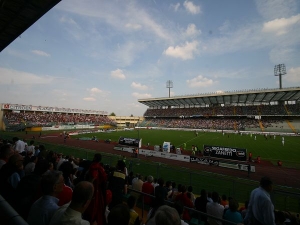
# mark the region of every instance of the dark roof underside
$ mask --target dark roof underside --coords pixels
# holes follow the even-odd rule
[[[27,29],[33,24],[54,6],[62,0],[0,0],[0,53],[4,49]]]
[[[149,107],[185,106],[192,106],[219,105],[223,104],[225,105],[248,104],[246,105],[257,104],[264,104],[272,102],[289,101],[300,101],[300,88],[298,87],[296,88],[272,89],[244,91],[231,92],[223,93],[205,94],[197,95],[181,96],[166,98],[139,99],[138,101],[143,104]]]

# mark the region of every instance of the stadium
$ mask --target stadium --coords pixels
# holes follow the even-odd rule
[[[300,208],[300,181],[299,177],[300,165],[299,147],[300,143],[300,87],[288,87],[282,88],[280,79],[280,88],[274,88],[235,90],[224,92],[193,94],[179,96],[138,99],[138,103],[148,107],[143,116],[111,116],[105,109],[101,110],[78,109],[48,105],[42,106],[4,102],[0,104],[0,131],[1,147],[10,142],[14,147],[16,142],[21,141],[27,146],[32,142],[38,150],[43,152],[45,158],[56,157],[54,164],[64,156],[66,161],[72,162],[77,173],[82,161],[92,161],[96,153],[102,153],[102,164],[113,170],[117,162],[126,161],[128,172],[146,176],[150,174],[156,178],[162,178],[166,181],[193,187],[193,191],[198,197],[203,189],[232,197],[244,205],[252,190],[257,187],[261,177],[270,176],[275,185],[271,196],[276,212],[284,212],[286,217],[298,224]],[[60,1],[55,0],[25,5],[17,10],[21,3],[16,1],[0,14],[6,23],[1,24],[1,34],[6,34],[0,36],[1,51]],[[24,224],[29,212],[14,204],[15,202],[3,198],[1,206],[0,220],[7,224]],[[195,211],[194,217],[189,219],[189,224],[205,224],[200,215],[211,217],[185,205],[186,209]],[[150,208],[144,207],[144,201],[140,201],[135,208],[142,220],[146,223],[146,214]],[[143,191],[134,188],[132,183],[127,193],[122,196],[123,201],[127,201],[130,194],[136,193],[144,195]],[[26,159],[25,150],[20,152]],[[1,195],[6,193],[1,189]],[[20,20],[27,21],[22,24]]]

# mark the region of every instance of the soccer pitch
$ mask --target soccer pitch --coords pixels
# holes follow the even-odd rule
[[[145,129],[134,129],[136,130],[118,131],[106,132],[87,134],[82,134],[75,137],[90,137],[95,136],[100,140],[110,139],[113,141],[117,142],[120,137],[137,138],[141,138],[144,146],[149,142],[151,146],[158,145],[162,145],[165,140],[178,147],[183,147],[186,142],[186,150],[191,150],[193,145],[197,146],[201,151],[203,149],[203,145],[213,145],[248,149],[247,153],[252,152],[254,160],[258,155],[263,160],[271,161],[275,165],[279,159],[282,161],[284,166],[300,169],[300,137],[284,136],[284,146],[282,143],[282,137],[280,136],[269,136],[266,139],[263,135],[257,134],[242,134],[234,133],[226,134],[211,132],[198,132],[197,137],[194,131],[163,130]]]

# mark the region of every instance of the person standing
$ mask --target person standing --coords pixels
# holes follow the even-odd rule
[[[94,194],[90,204],[84,214],[83,218],[87,220],[92,224],[96,221],[98,225],[102,225],[105,224],[105,220],[106,198],[106,191],[107,175],[104,169],[100,163],[102,158],[102,156],[100,153],[96,153],[87,173],[87,177],[88,181],[92,182],[94,187]]]
[[[59,208],[58,203],[59,199],[57,198],[59,194],[63,189],[64,181],[61,171],[48,171],[44,173],[41,179],[41,185],[40,183],[42,193],[42,197],[40,198],[31,206],[27,221],[29,225],[48,225],[51,219],[55,212]]]
[[[251,167],[250,162],[247,166],[248,176],[249,177],[250,177]]]
[[[265,225],[275,225],[274,205],[273,204],[270,197],[270,194],[272,190],[272,182],[270,178],[268,177],[262,177],[260,181],[260,186],[252,191],[250,197],[250,199],[246,216],[244,220],[244,224],[248,225],[249,224],[254,225],[258,224]]]

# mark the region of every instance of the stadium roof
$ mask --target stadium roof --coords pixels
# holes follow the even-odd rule
[[[266,89],[248,90],[217,93],[198,94],[194,95],[179,96],[158,98],[140,99],[137,101],[149,107],[158,107],[177,106],[186,106],[188,105],[193,106],[218,105],[225,104],[223,105],[236,104],[245,104],[249,105],[256,104],[264,104],[272,102],[287,101],[299,101],[300,97],[300,87],[293,87],[295,88],[272,89]]]
[[[33,24],[54,6],[62,0],[0,0],[0,53],[4,49],[27,29]]]

